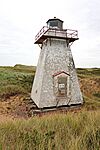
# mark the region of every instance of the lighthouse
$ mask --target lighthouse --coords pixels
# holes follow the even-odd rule
[[[32,88],[31,97],[34,102],[38,108],[46,108],[63,107],[79,105],[83,103],[83,100],[79,84],[74,62],[71,50],[71,46],[75,41],[79,39],[78,36],[78,32],[77,30],[67,29],[63,29],[63,21],[55,17],[52,19],[50,19],[46,22],[48,26],[44,26],[38,33],[35,38],[35,44],[39,45],[41,49],[34,80]]]

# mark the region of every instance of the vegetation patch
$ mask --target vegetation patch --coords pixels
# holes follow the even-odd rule
[[[77,70],[80,86],[83,96],[84,100],[84,104],[81,110],[77,112],[61,113],[59,112],[55,114],[48,114],[41,117],[37,116],[26,120],[24,119],[15,119],[15,116],[25,117],[28,118],[28,106],[27,102],[26,97],[30,95],[33,82],[35,73],[36,67],[32,66],[18,65],[13,66],[15,67],[0,67],[0,120],[0,150],[58,150],[100,150],[100,84],[100,68],[78,68]],[[4,114],[9,115],[6,118]]]
[[[77,113],[57,114],[46,115],[41,117],[34,117],[28,120],[15,120],[11,121],[7,120],[4,122],[0,123],[0,145],[2,150],[5,149],[13,149],[17,150],[21,149],[30,150],[77,150],[99,150],[100,146],[100,119],[100,112],[98,111],[88,112],[84,111],[84,112]]]
[[[93,94],[93,95],[99,98],[100,98],[100,92],[96,93]]]
[[[0,86],[1,84],[0,89],[0,100],[2,97],[6,97],[5,98],[13,95],[24,94],[29,94],[31,91],[31,89],[34,77],[34,69],[33,72],[31,68],[30,70],[29,67],[24,68],[26,67],[24,66],[25,67],[21,66],[18,67],[18,65],[14,67],[0,67]]]
[[[100,68],[77,68],[77,73],[81,76],[88,77],[92,76],[91,77],[93,76],[94,77],[100,77]]]

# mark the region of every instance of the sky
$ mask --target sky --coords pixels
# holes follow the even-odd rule
[[[38,60],[40,52],[40,49],[38,45],[34,44],[35,36],[43,26],[45,26],[48,19],[54,18],[54,16],[64,21],[64,28],[67,29],[74,29],[78,30],[79,36],[79,40],[74,42],[71,48],[74,60],[76,67],[100,67],[100,0],[0,0],[0,65],[7,66],[13,66],[16,64],[33,65],[37,65]]]

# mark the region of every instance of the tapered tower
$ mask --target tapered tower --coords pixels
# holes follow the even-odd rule
[[[38,62],[37,68],[33,85],[31,95],[31,97],[34,102],[37,106],[39,108],[47,108],[63,106],[68,106],[82,104],[83,100],[79,85],[77,76],[73,59],[70,47],[74,41],[78,40],[78,31],[76,30],[67,29],[63,29],[63,21],[59,19],[54,17],[53,19],[49,19],[47,22],[47,26],[44,26],[35,37],[35,44],[37,44],[40,46],[41,50]]]

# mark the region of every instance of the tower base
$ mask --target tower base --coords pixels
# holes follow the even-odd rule
[[[69,106],[69,105],[62,106],[56,107],[47,107],[40,109],[42,108],[38,108],[35,104],[32,108],[31,106],[31,116],[38,115],[47,114],[48,113],[61,112],[66,113],[67,112],[71,112],[69,111],[73,112],[80,111],[82,107],[82,104],[81,103],[79,104],[75,105],[77,104],[73,105],[73,104]]]

